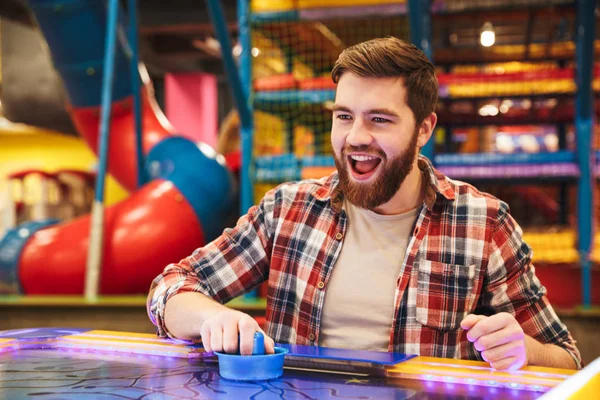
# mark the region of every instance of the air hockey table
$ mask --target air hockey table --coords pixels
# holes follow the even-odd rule
[[[485,363],[411,356],[392,353],[369,352],[288,345],[283,376],[275,380],[242,382],[230,381],[220,377],[216,356],[204,351],[200,344],[164,339],[148,334],[78,329],[41,328],[0,331],[0,399],[111,399],[292,399],[486,399],[590,399],[600,395],[600,358],[580,372],[527,366],[520,371],[507,372],[491,370]]]

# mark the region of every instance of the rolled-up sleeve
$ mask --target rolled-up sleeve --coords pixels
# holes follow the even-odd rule
[[[515,316],[526,334],[543,343],[551,343],[562,347],[573,357],[578,369],[582,368],[582,360],[575,341],[566,327],[560,320],[553,309],[546,296],[546,289],[541,283],[535,274],[535,269],[532,263],[532,250],[522,239],[522,230],[510,214],[508,205],[501,203],[497,217],[497,224],[492,233],[486,278],[486,284],[480,300],[484,308],[492,310],[494,313],[507,312]]]
[[[165,326],[164,317],[165,306],[168,300],[179,293],[190,292],[198,292],[214,299],[222,304],[253,289],[268,278],[271,247],[271,232],[275,199],[275,190],[271,190],[263,199],[260,204],[252,207],[247,214],[240,218],[234,228],[226,229],[221,236],[205,246],[196,250],[193,254],[177,263],[169,264],[160,275],[155,278],[151,285],[147,300],[147,311],[151,321],[157,328],[157,334],[162,337],[172,337]]]

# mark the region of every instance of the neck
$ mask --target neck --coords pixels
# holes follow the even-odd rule
[[[390,200],[373,210],[374,211],[379,214],[386,215],[393,215],[405,213],[418,207],[422,201],[423,197],[423,179],[421,171],[417,165],[417,161],[416,159],[411,171],[406,177],[400,188]]]

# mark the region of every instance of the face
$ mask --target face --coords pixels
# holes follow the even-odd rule
[[[416,126],[414,115],[406,103],[406,91],[402,79],[392,78],[366,78],[347,72],[342,75],[338,83],[333,111],[332,142],[341,188],[347,200],[361,208],[374,209],[390,200],[396,194],[416,163],[418,148],[423,146],[431,134]]]

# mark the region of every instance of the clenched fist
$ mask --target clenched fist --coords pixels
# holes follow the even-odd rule
[[[511,370],[518,369],[526,365],[528,361],[526,343],[526,335],[517,320],[510,313],[500,313],[489,317],[480,315],[469,314],[461,323],[461,327],[467,331],[467,337],[470,342],[474,343],[474,347],[481,352],[483,359],[489,363],[492,368],[499,370]]]
[[[204,348],[208,352],[212,351],[230,353],[238,353],[238,333],[239,335],[239,351],[241,355],[251,355],[252,353],[254,335],[257,330],[264,333],[255,320],[248,315],[239,311],[230,309],[225,309],[204,321],[201,326],[201,335]],[[265,350],[267,354],[274,354],[274,341],[265,334]]]

